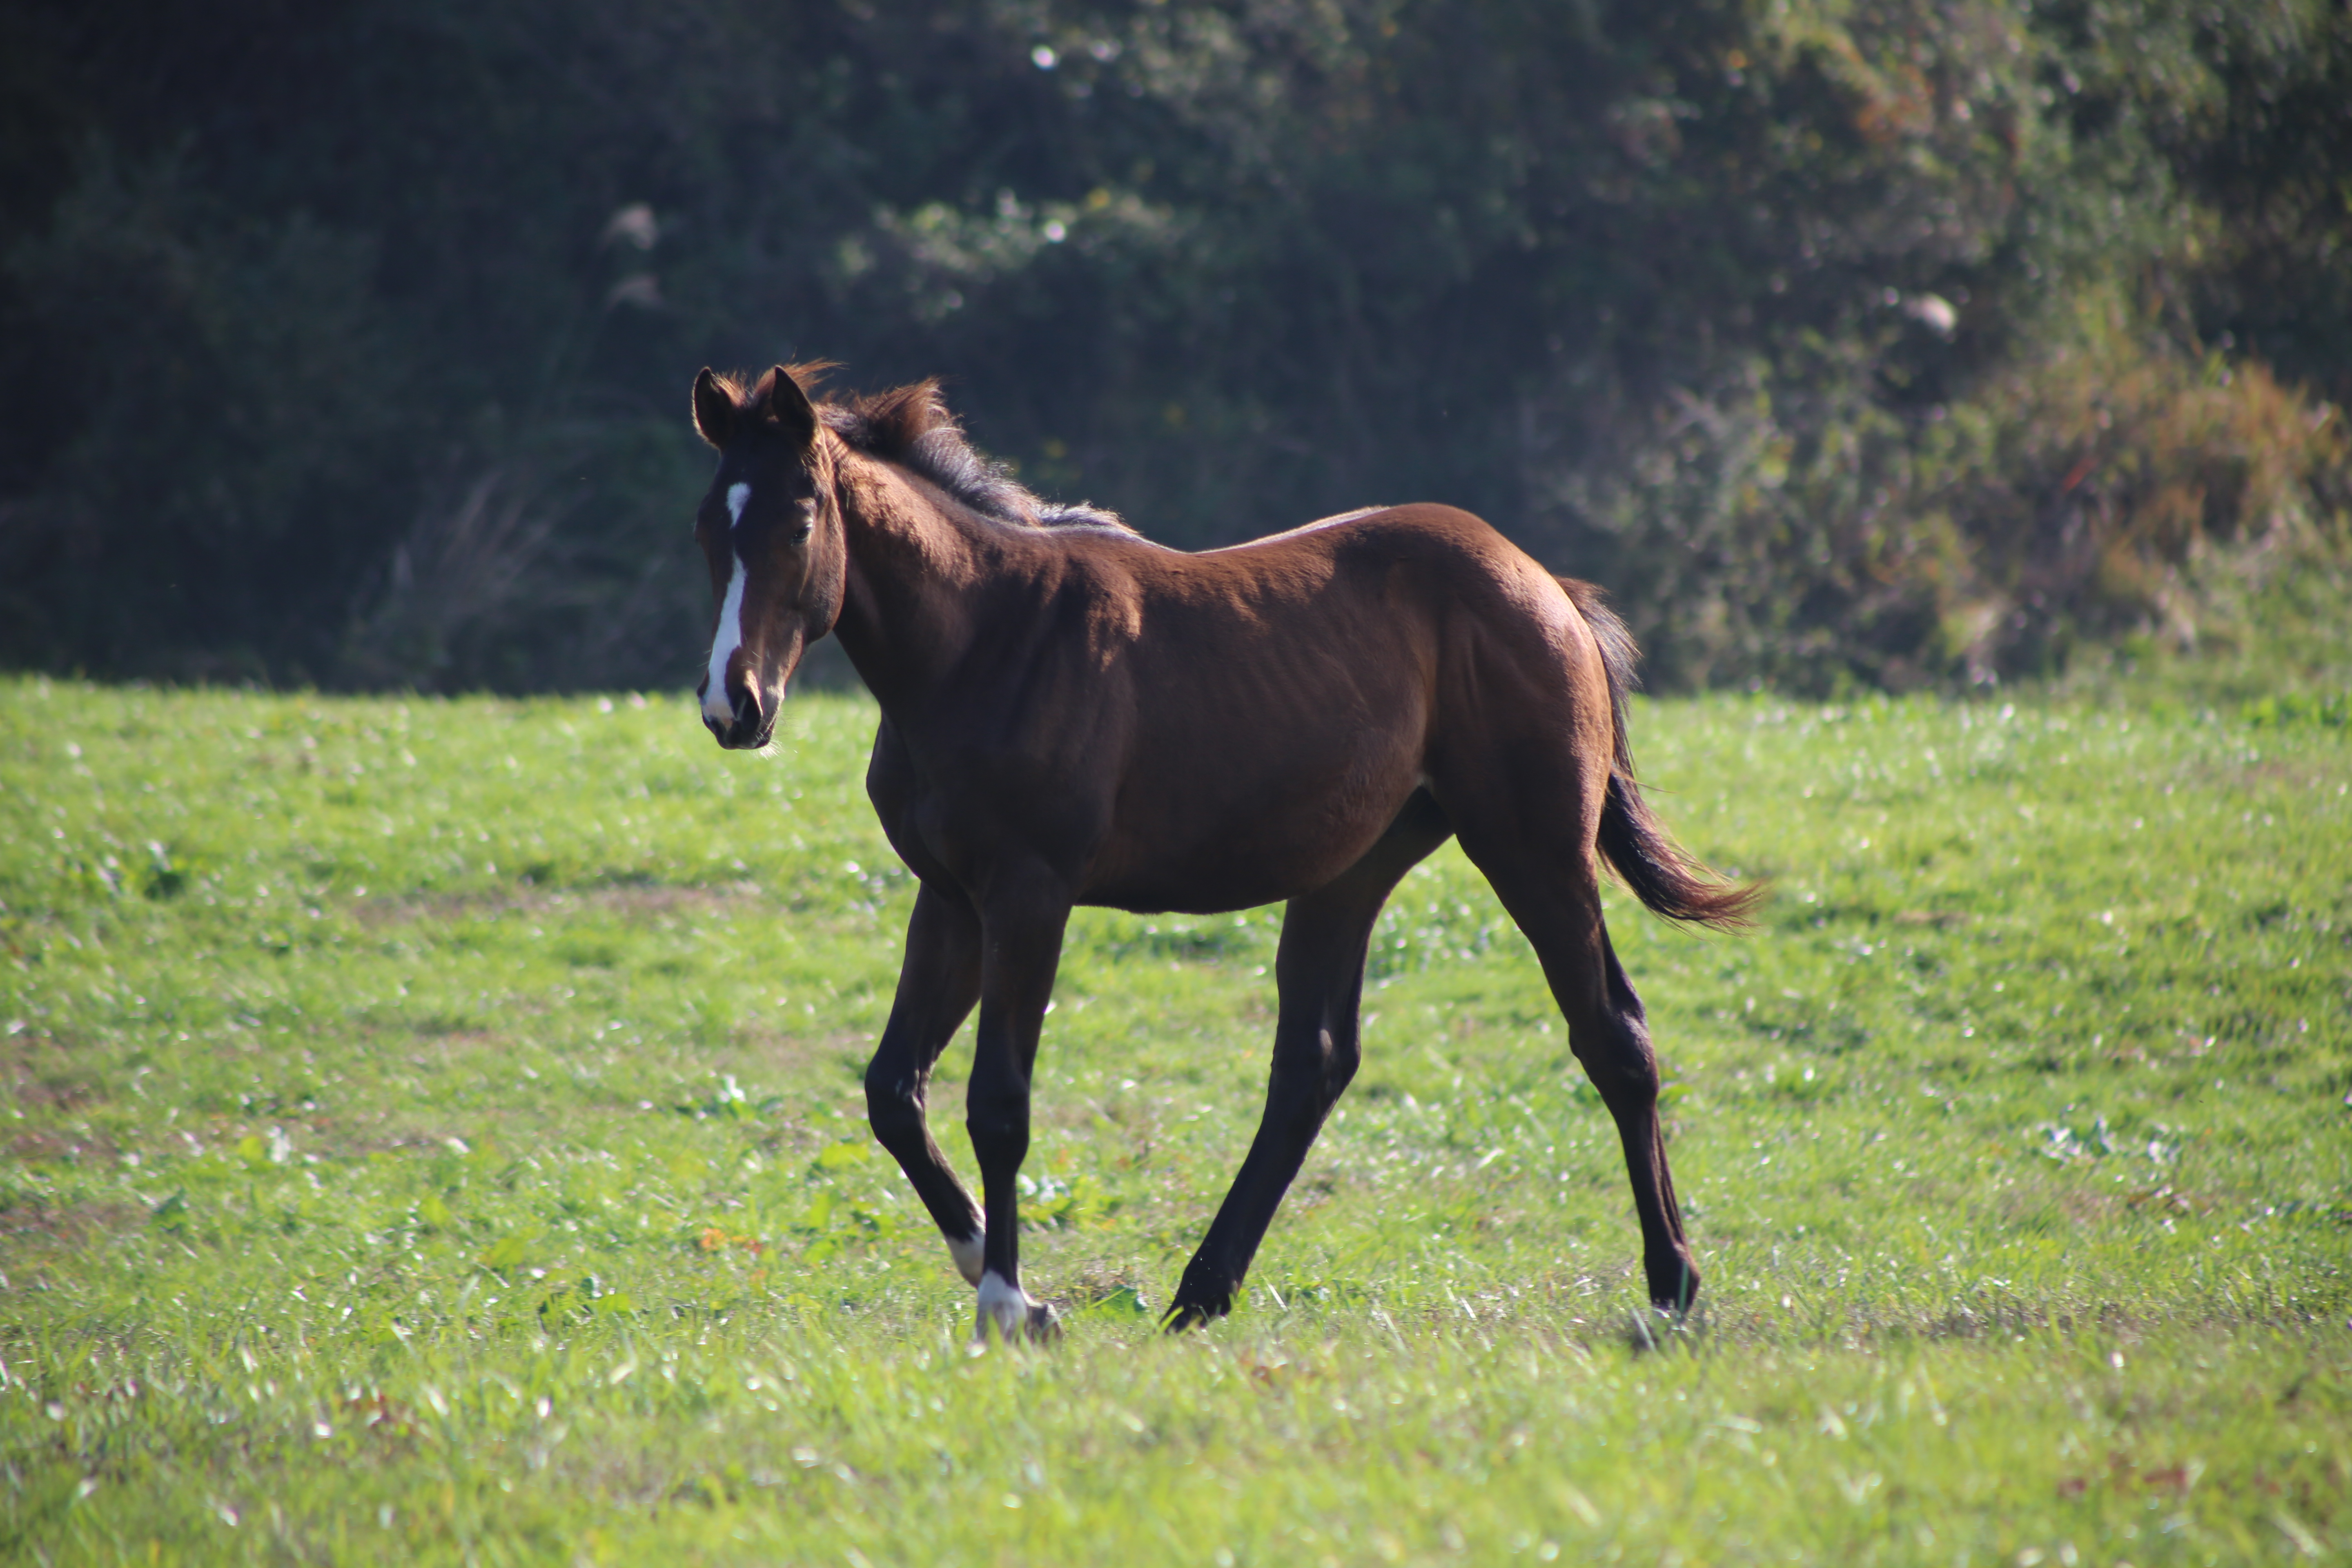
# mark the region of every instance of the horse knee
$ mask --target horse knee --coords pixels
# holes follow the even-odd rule
[[[967,1089],[966,1128],[976,1153],[983,1163],[1017,1166],[1025,1156],[1030,1134],[1029,1096],[1024,1092],[1011,1090],[986,1091],[975,1084]]]
[[[865,1083],[869,1125],[877,1141],[891,1152],[919,1146],[925,1135],[924,1107],[913,1083],[890,1082],[869,1071]]]
[[[923,1106],[913,1095],[905,1093],[877,1093],[872,1084],[866,1085],[866,1123],[874,1130],[875,1142],[895,1153],[898,1150],[923,1142]]]
[[[1330,1039],[1323,1062],[1322,1084],[1326,1108],[1338,1101],[1360,1067],[1361,1054],[1360,1043],[1352,1029],[1343,1036]]]
[[[1280,1023],[1275,1026],[1275,1077],[1326,1084],[1336,1079],[1340,1085],[1355,1077],[1355,1069],[1364,1055],[1355,1040],[1355,1030],[1342,1030],[1318,1018],[1311,1023]]]
[[[1325,1110],[1337,1101],[1355,1075],[1360,1064],[1360,1047],[1354,1030],[1335,1030],[1320,1026],[1277,1030],[1273,1068],[1277,1086],[1293,1083],[1320,1101]]]

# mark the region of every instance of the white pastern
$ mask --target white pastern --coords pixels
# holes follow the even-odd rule
[[[727,493],[727,502],[730,516],[730,527],[740,526],[741,515],[751,493],[750,484],[739,482],[730,486]]]
[[[984,1251],[984,1233],[976,1233],[969,1238],[949,1238],[947,1244],[956,1267],[969,1284],[979,1285],[982,1279]]]
[[[735,556],[729,587],[721,609],[710,658],[702,710],[707,717],[723,723],[732,721],[732,704],[726,689],[726,677],[730,660],[741,643],[741,618],[746,573],[740,558]],[[737,493],[748,494],[748,487],[738,485],[730,490],[730,505],[736,505]]]
[[[978,1285],[978,1318],[975,1338],[985,1340],[992,1327],[998,1338],[1009,1344],[1024,1339],[1032,1304],[1023,1289],[992,1270],[983,1274]]]

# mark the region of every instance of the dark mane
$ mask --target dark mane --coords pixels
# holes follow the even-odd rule
[[[905,468],[931,482],[972,510],[1002,522],[1041,528],[1094,527],[1134,531],[1117,513],[1087,504],[1048,504],[1013,479],[1007,466],[975,451],[942,399],[937,380],[929,379],[882,392],[817,400],[815,386],[835,365],[829,362],[805,362],[780,367],[812,398],[825,426],[852,448]],[[756,407],[766,397],[773,370],[748,386],[737,377],[721,382],[740,404]]]

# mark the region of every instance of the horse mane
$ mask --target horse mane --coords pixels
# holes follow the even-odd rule
[[[933,378],[880,392],[818,400],[815,387],[836,366],[832,361],[793,363],[770,371],[748,386],[739,378],[722,378],[722,384],[740,405],[756,407],[764,402],[778,371],[788,375],[811,399],[826,428],[854,449],[904,468],[931,482],[971,510],[996,521],[1034,528],[1104,528],[1129,533],[1135,531],[1114,512],[1087,504],[1047,503],[1014,479],[1008,465],[983,456],[972,447]]]

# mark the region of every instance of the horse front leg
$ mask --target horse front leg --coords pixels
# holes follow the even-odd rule
[[[974,1339],[986,1341],[992,1329],[1005,1341],[1047,1339],[1058,1331],[1051,1307],[1027,1295],[1020,1278],[1016,1180],[1029,1143],[1032,1076],[1044,1015],[1049,1004],[1070,903],[1066,894],[1041,879],[1013,894],[992,899],[984,910],[980,1009],[974,1067],[967,1092],[967,1126],[982,1173],[985,1227]]]
[[[957,1268],[976,1287],[982,1277],[983,1222],[980,1206],[957,1178],[929,1129],[926,1114],[928,1081],[936,1061],[978,998],[981,983],[981,930],[979,919],[960,892],[938,890],[927,883],[919,889],[908,929],[905,955],[891,1013],[865,1078],[869,1120],[877,1141],[893,1155],[942,1233]]]

